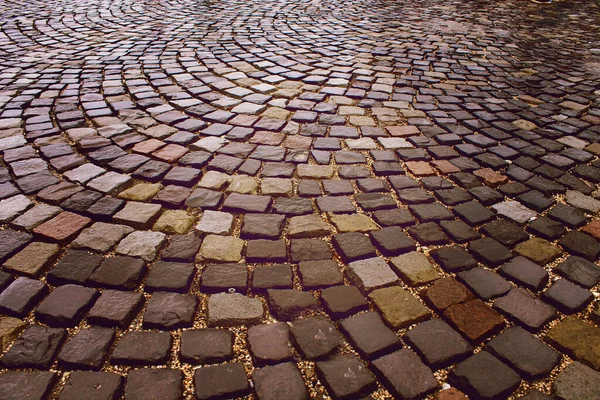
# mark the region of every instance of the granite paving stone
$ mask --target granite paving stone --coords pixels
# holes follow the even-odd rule
[[[560,362],[561,358],[560,354],[549,346],[534,336],[519,327],[511,327],[506,330],[488,343],[484,348],[486,350],[493,354],[521,373],[525,378],[534,379],[547,375]]]
[[[421,398],[438,388],[439,384],[432,372],[430,368],[423,364],[417,355],[408,349],[402,349],[373,361],[373,365],[376,372],[381,378],[388,389],[398,398],[415,399]]]
[[[173,340],[169,332],[138,331],[130,331],[117,341],[111,356],[110,363],[116,365],[160,365],[165,364],[169,357],[170,348]]]
[[[374,376],[359,359],[351,355],[337,355],[326,360],[316,362],[316,369],[318,375],[333,398],[339,399],[360,398],[370,393],[376,386],[376,381]]]
[[[143,368],[141,369],[133,369],[128,372],[127,377],[127,381],[124,390],[124,394],[128,399],[139,400],[153,398],[158,398],[168,400],[176,400],[181,398],[183,393],[183,373],[178,370],[166,368],[159,369]]]
[[[3,394],[6,400],[15,400],[27,398],[33,400],[42,400],[49,394],[56,379],[56,373],[44,371],[24,372],[9,371],[0,374],[0,390]]]
[[[232,332],[224,329],[217,329],[206,328],[202,329],[190,329],[182,332],[180,353],[181,359],[185,362],[193,364],[205,364],[218,363],[231,360],[233,357],[233,350],[234,336]]]

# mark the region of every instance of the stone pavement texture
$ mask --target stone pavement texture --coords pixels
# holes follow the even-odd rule
[[[599,6],[591,0],[561,1],[542,6],[523,0],[494,2],[446,1],[158,1],[0,0],[0,399],[337,399],[600,399],[600,19]]]

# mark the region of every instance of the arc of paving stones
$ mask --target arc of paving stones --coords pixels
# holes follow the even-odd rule
[[[197,3],[170,1],[145,6],[129,0],[102,5],[65,1],[1,4],[0,66],[0,344],[0,397],[7,398],[156,398],[408,398],[532,398],[592,398],[599,390],[599,336],[600,228],[600,122],[598,42],[590,41],[597,23],[597,5],[577,1],[548,7],[511,1],[500,4],[444,3],[295,2]]]

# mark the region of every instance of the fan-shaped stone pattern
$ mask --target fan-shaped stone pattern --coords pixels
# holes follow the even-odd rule
[[[579,362],[598,369],[594,341],[598,319],[597,291],[600,249],[600,153],[599,52],[595,2],[568,2],[557,7],[510,0],[501,4],[418,2],[273,2],[185,2],[170,0],[144,5],[128,0],[101,5],[77,0],[0,3],[0,311],[0,342],[3,346],[1,385],[14,398],[72,398],[90,393],[110,397],[179,399],[194,394],[199,398],[255,394],[259,399],[321,397],[354,398],[373,394],[419,399],[449,381],[473,397],[511,396],[519,378],[567,398],[595,390],[595,375],[577,363],[554,377],[548,374],[559,358],[544,342]],[[531,364],[526,352],[545,353],[545,358]],[[453,389],[439,393],[439,398],[462,395]],[[485,342],[484,350],[473,354],[472,348]]]

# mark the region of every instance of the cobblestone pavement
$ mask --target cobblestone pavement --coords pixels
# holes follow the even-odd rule
[[[0,399],[145,399],[216,398],[289,399],[323,398],[490,399],[600,399],[600,266],[600,23],[599,8],[593,1],[569,1],[540,6],[527,1],[300,1],[2,0],[0,4],[0,340]]]

